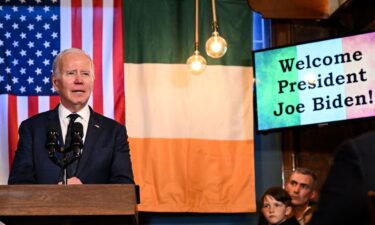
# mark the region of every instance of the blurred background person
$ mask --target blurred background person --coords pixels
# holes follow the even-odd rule
[[[293,213],[297,219],[300,225],[305,225],[309,223],[313,214],[314,208],[314,204],[313,200],[316,200],[317,196],[317,190],[316,192],[317,184],[317,177],[314,171],[308,168],[304,168],[300,167],[295,169],[287,180],[285,187],[285,189],[289,194],[291,196],[293,208]]]
[[[369,225],[371,221],[370,203],[368,195],[369,191],[375,190],[375,132],[373,131],[345,142],[339,147],[336,153],[333,164],[331,167],[325,182],[321,190],[321,196],[312,220],[310,225]]]

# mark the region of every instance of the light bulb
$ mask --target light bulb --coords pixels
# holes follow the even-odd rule
[[[188,58],[187,63],[190,71],[194,74],[199,74],[201,73],[205,70],[206,66],[206,61],[204,57],[200,55],[199,51],[197,50],[195,50],[193,55]]]
[[[308,84],[315,84],[316,82],[316,78],[315,74],[314,74],[310,72],[305,74],[304,79]]]
[[[223,56],[226,52],[227,48],[227,44],[224,38],[221,37],[217,31],[215,31],[211,34],[213,35],[206,41],[206,45],[205,46],[207,55],[213,58],[219,58]]]

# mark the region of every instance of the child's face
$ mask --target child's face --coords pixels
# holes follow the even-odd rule
[[[270,224],[275,225],[273,224],[278,224],[286,219],[288,214],[290,213],[291,207],[287,207],[283,202],[278,201],[270,195],[266,195],[263,201],[262,210],[261,210],[265,218],[268,222]]]

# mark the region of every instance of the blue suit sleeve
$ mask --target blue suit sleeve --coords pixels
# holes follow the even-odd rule
[[[126,128],[123,126],[118,126],[119,128],[115,134],[116,135],[115,140],[115,146],[113,160],[111,168],[111,172],[109,182],[112,183],[119,183],[134,184],[131,159],[130,154],[130,150]]]
[[[32,184],[36,183],[34,171],[33,159],[32,144],[32,136],[31,131],[26,123],[21,123],[19,130],[19,138],[16,152],[11,171],[8,180],[8,184]]]

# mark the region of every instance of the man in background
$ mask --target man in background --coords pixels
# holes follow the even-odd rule
[[[364,225],[375,224],[375,215],[374,211],[370,211],[370,205],[369,192],[375,190],[375,132],[372,131],[351,140],[346,141],[338,149],[335,156],[333,165],[331,167],[325,182],[322,187],[321,194],[317,207],[310,225]],[[371,216],[373,216],[374,221],[371,222]]]
[[[308,224],[312,217],[313,209],[311,202],[313,200],[317,197],[317,193],[316,189],[317,185],[317,177],[314,171],[310,169],[306,168],[296,168],[292,173],[287,182],[285,186],[286,191],[288,192],[292,199],[293,211],[294,216],[296,217],[300,225],[304,225]]]

